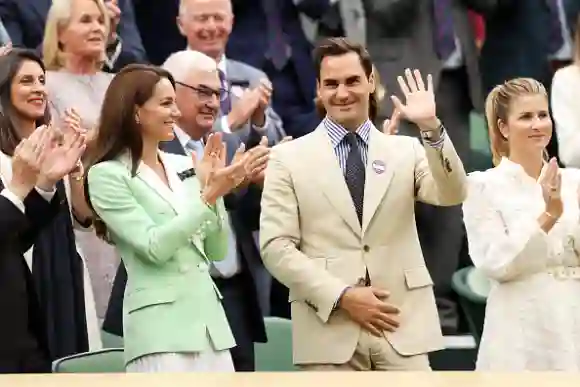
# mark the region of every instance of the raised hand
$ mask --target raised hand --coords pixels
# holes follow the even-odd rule
[[[382,128],[383,133],[387,134],[388,135],[394,135],[398,133],[398,129],[400,121],[400,116],[401,116],[400,112],[396,109],[394,109],[390,119],[386,119],[383,123]]]
[[[0,56],[3,56],[9,54],[12,49],[12,44],[13,43],[9,42],[5,45],[0,47]]]
[[[561,176],[557,162],[555,158],[552,158],[544,172],[539,178],[539,182],[541,186],[545,205],[545,210],[547,214],[555,219],[559,219],[563,212],[563,203],[561,197]]]
[[[61,141],[55,142],[49,148],[41,168],[38,183],[39,187],[49,190],[53,188],[56,183],[64,177],[76,169],[82,170],[80,160],[86,148],[84,135],[79,131],[67,131],[62,133]],[[56,128],[49,126],[49,131],[56,132]]]
[[[121,16],[121,11],[118,5],[118,0],[111,0],[109,1],[105,1],[105,5],[107,13],[110,19],[110,23],[109,42],[113,42],[117,36],[117,28],[119,24]]]
[[[225,167],[226,151],[225,144],[222,143],[220,152],[211,156],[217,159],[213,163],[213,168],[208,172],[206,183],[202,192],[203,197],[206,202],[213,205],[218,198],[228,193],[242,183],[247,176],[248,164],[248,159],[247,154],[243,154],[243,148],[238,149],[237,156],[229,166]]]
[[[264,180],[264,176],[265,172],[270,156],[271,148],[268,147],[268,137],[263,136],[260,141],[259,145],[251,149],[248,153],[248,180],[253,183],[262,184]]]
[[[22,140],[16,148],[12,160],[12,178],[8,185],[8,189],[22,200],[26,197],[36,184],[41,168],[45,161],[46,155],[52,140],[49,129],[43,125],[35,130],[28,138]]]
[[[396,96],[391,97],[395,107],[401,113],[402,117],[418,125],[421,130],[426,130],[431,131],[435,129],[439,126],[439,121],[436,116],[436,108],[432,75],[427,75],[427,85],[426,87],[419,69],[412,71],[407,69],[404,77],[400,75],[397,79],[402,92],[405,97],[405,104]]]
[[[221,152],[222,142],[222,133],[210,133],[207,138],[204,148],[204,153],[201,160],[197,160],[197,156],[193,152],[192,157],[193,165],[201,185],[202,190],[203,190],[218,160],[219,152]]]

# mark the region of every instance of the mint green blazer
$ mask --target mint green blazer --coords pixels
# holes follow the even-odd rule
[[[235,343],[222,306],[221,297],[209,273],[209,261],[224,259],[228,248],[228,224],[222,199],[211,209],[200,200],[200,184],[195,176],[181,181],[177,174],[192,167],[191,158],[159,152],[167,173],[169,187],[148,167],[141,163],[134,178],[130,174],[131,164],[128,156],[94,165],[88,172],[88,191],[91,204],[97,214],[107,226],[109,238],[116,247],[126,267],[128,276],[123,307],[125,358],[127,363],[144,355],[156,353],[198,352],[212,349],[222,350],[234,347]]]

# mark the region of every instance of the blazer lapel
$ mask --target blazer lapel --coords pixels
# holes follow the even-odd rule
[[[179,209],[178,207],[179,203],[174,192],[169,186],[167,186],[155,172],[145,164],[141,162],[137,170],[136,177],[140,179],[150,187],[155,192],[173,209],[175,213],[179,213]],[[173,174],[166,168],[172,168],[164,161],[164,165],[169,180],[171,179],[170,175]]]
[[[320,125],[316,130],[315,134],[317,138],[314,151],[316,152],[319,163],[319,170],[317,175],[313,177],[313,181],[318,181],[324,194],[337,211],[337,212],[358,236],[361,234],[361,227],[358,220],[352,199],[348,190],[343,173],[329,138],[323,125]]]
[[[393,160],[389,161],[387,157],[389,153],[387,137],[381,133],[373,126],[371,129],[369,137],[369,146],[365,186],[362,230],[363,234],[369,226],[383,198],[387,191],[394,174]]]

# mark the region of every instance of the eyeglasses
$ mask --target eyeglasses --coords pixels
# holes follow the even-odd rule
[[[213,89],[203,85],[197,86],[190,85],[182,82],[175,82],[178,84],[189,89],[194,91],[202,101],[211,101],[214,97],[222,102],[226,100],[230,91],[222,88],[217,89]]]

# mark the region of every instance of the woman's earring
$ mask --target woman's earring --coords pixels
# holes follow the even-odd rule
[[[137,123],[139,126],[140,122],[140,119],[138,115],[136,115],[135,118],[136,125]]]

